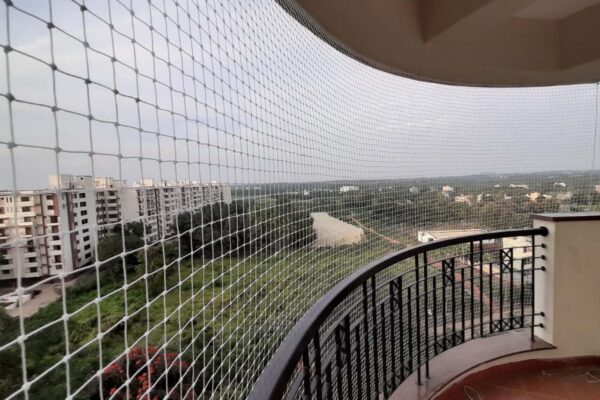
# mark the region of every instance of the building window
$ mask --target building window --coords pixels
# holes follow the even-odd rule
[[[26,227],[25,230],[25,235],[32,235],[32,228],[28,227]]]
[[[50,219],[50,223],[57,223],[58,221],[58,217],[56,216],[51,216]]]
[[[90,239],[89,234],[88,236],[84,236],[83,240],[85,241],[89,241],[89,237]]]
[[[23,202],[27,202],[30,201],[30,197],[28,196],[23,196],[19,199]]]
[[[29,212],[31,211],[31,207],[27,206],[28,207],[21,207],[22,212]]]
[[[52,204],[48,204],[50,205],[47,205],[47,210],[54,210],[54,206]]]
[[[88,223],[88,219],[84,219],[80,222],[83,224],[87,224]]]
[[[60,255],[56,255],[54,258],[55,262],[59,263],[62,262],[62,257]]]
[[[28,252],[35,252],[36,250],[37,249],[33,246],[28,246],[27,249]]]
[[[2,270],[2,272],[5,276],[6,275],[10,274],[10,270]]]
[[[46,198],[48,200],[53,200],[53,195],[47,195]]]
[[[0,258],[0,265],[8,265],[10,264],[10,260],[2,258],[1,260]]]
[[[38,271],[37,267],[31,267],[30,269],[30,273],[37,273],[37,269]]]
[[[89,250],[91,246],[90,244],[87,244],[84,246],[84,250]]]
[[[55,268],[56,270],[60,270],[62,269],[62,265],[58,264],[56,266],[55,264]]]
[[[88,230],[90,229],[86,228],[82,230],[83,233],[87,233],[90,231]]]
[[[80,205],[78,206],[82,207],[86,207],[86,202],[82,202],[78,204]]]
[[[28,262],[32,263],[36,262],[37,258],[36,260],[36,257],[29,257],[28,260]]]
[[[86,210],[82,210],[80,214],[82,216],[83,216],[87,215],[87,211]]]
[[[52,240],[55,241],[61,240],[60,239],[60,237],[58,236],[52,236]]]
[[[85,193],[79,193],[79,198],[85,198],[86,197]]]

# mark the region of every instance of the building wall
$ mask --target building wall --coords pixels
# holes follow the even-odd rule
[[[89,176],[49,176],[49,189],[34,191],[21,191],[16,196],[11,192],[0,193],[0,280],[16,279],[20,270],[22,278],[36,278],[70,272],[94,261],[95,242],[105,237],[122,222],[144,221],[148,235],[146,239],[150,242],[158,240],[174,226],[177,215],[186,210],[193,211],[205,205],[223,202],[228,204],[232,202],[231,188],[213,183],[207,185],[196,182],[155,182],[149,179],[133,187],[127,187],[126,182],[109,178],[93,178]]]

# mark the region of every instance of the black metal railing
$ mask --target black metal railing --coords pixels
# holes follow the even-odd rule
[[[536,314],[534,299],[535,270],[545,270],[538,262],[544,256],[536,256],[536,250],[544,244],[536,244],[536,236],[545,236],[548,230],[541,228],[499,231],[441,240],[412,247],[384,257],[359,270],[341,282],[315,303],[297,323],[278,349],[262,373],[250,396],[252,400],[285,399],[363,399],[386,398],[414,371],[420,385],[423,373],[429,378],[429,361],[442,352],[470,340],[514,329],[530,328],[532,339]],[[502,238],[520,237],[528,240],[517,246],[502,246]]]

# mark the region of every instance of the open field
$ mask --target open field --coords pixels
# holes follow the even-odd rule
[[[313,220],[313,228],[316,234],[316,238],[312,245],[314,248],[329,247],[333,247],[343,245],[357,244],[365,240],[365,234],[363,229],[333,217],[324,212],[310,213]]]

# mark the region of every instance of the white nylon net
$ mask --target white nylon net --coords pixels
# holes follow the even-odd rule
[[[5,0],[0,9],[0,179],[0,397],[19,399],[56,398],[134,399],[175,398],[244,399],[281,340],[312,303],[352,271],[385,254],[416,243],[420,236],[450,230],[528,227],[533,212],[600,210],[599,144],[597,135],[598,89],[597,84],[517,89],[465,88],[413,81],[372,69],[341,54],[310,33],[273,1],[217,0],[57,0],[45,1]]]

